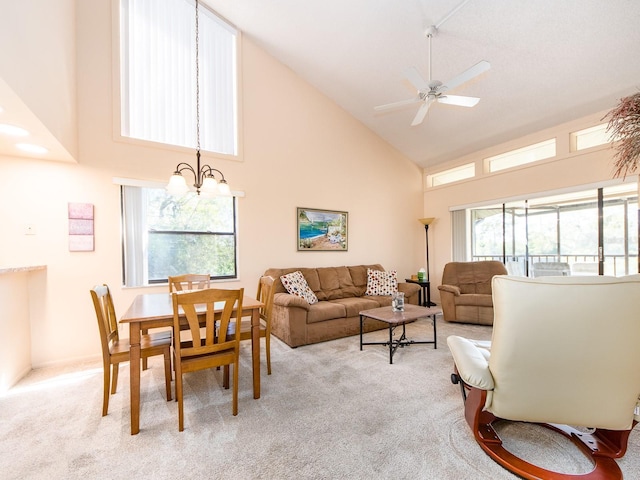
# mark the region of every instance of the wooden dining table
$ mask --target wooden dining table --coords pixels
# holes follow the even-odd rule
[[[131,435],[139,434],[140,426],[140,381],[141,361],[140,350],[141,330],[155,328],[173,326],[173,307],[171,293],[151,293],[137,295],[128,309],[120,319],[120,323],[129,324],[130,354],[130,385],[131,407]],[[253,384],[254,399],[260,399],[260,338],[259,334],[260,316],[260,308],[265,304],[250,297],[244,297],[242,304],[242,317],[251,315],[251,329]],[[222,311],[222,305],[217,314]]]

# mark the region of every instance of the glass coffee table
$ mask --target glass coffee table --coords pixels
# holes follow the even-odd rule
[[[435,350],[437,346],[436,316],[443,313],[441,307],[423,307],[410,304],[405,304],[403,312],[394,312],[391,306],[365,310],[359,312],[360,320],[360,350],[362,350],[364,345],[389,345],[389,352],[390,364],[393,364],[393,355],[399,347],[403,347],[415,344],[433,344]],[[432,319],[433,327],[433,340],[425,341],[416,341],[407,339],[406,334],[406,324],[414,322],[419,319],[429,317]],[[363,342],[363,325],[366,318],[377,320],[388,324],[389,328],[389,340],[384,342]],[[402,326],[402,331],[399,337],[394,339],[394,331],[398,326]]]

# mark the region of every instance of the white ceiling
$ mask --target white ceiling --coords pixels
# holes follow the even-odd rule
[[[7,84],[4,80],[0,77],[0,125],[4,124],[19,127],[28,131],[26,136],[16,136],[0,134],[0,156],[37,158],[47,160],[70,162],[76,161],[72,156],[42,122],[27,106],[22,100]],[[16,146],[21,143],[25,143],[45,148],[47,152],[41,153],[25,152]]]
[[[414,66],[428,79],[428,41],[424,34],[427,27],[436,24],[464,1],[455,0],[202,0],[239,28],[243,34],[290,68],[418,164],[427,167],[561,123],[612,108],[621,97],[636,92],[640,85],[640,0],[470,0],[443,24],[432,41],[432,79],[447,81],[481,60],[491,62],[491,70],[449,93],[481,97],[480,103],[472,109],[435,103],[422,125],[410,127],[419,105],[383,113],[374,112],[374,106],[414,97],[416,93],[402,74],[409,67]]]

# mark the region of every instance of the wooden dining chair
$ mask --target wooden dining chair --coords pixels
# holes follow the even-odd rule
[[[178,403],[179,423],[179,431],[184,431],[183,373],[191,372],[220,366],[224,367],[224,376],[228,379],[229,368],[233,364],[233,393],[232,412],[234,416],[238,413],[238,365],[240,338],[239,330],[232,337],[226,333],[235,307],[238,319],[242,317],[242,304],[244,289],[235,290],[217,289],[205,289],[188,292],[172,292],[173,311],[174,315],[173,330],[174,362],[176,374],[176,395]],[[185,318],[188,325],[187,331],[181,328],[181,315]],[[222,307],[222,312],[215,314],[214,309]],[[186,340],[182,340],[183,335],[190,337]],[[216,323],[220,325],[216,332]],[[200,329],[203,322],[205,327]]]
[[[168,276],[169,293],[188,290],[199,290],[205,288],[210,288],[210,274],[181,274],[183,275],[172,276]],[[142,361],[142,369],[147,370],[147,360],[145,357]],[[148,329],[141,329],[141,334],[148,334]]]
[[[192,290],[200,290],[206,288],[210,288],[210,274],[181,274],[183,275],[171,276],[168,277],[168,281],[170,293],[179,291]]]
[[[111,295],[108,286],[104,285],[94,286],[90,291],[96,313],[101,341],[103,360],[104,379],[102,416],[108,415],[109,395],[116,393],[119,368],[119,363],[130,360],[130,348],[129,339],[119,339],[117,320]],[[167,402],[171,400],[171,332],[167,331],[149,335],[141,335],[141,357],[145,359],[152,356],[159,355],[164,355],[164,364]]]
[[[259,334],[260,338],[265,338],[265,345],[267,368],[268,375],[272,374],[271,373],[270,342],[271,330],[271,317],[273,304],[274,290],[274,279],[269,276],[263,276],[259,279],[256,299],[265,305],[260,308],[260,319]],[[251,323],[250,319],[240,320],[240,340],[251,340]],[[236,322],[232,322],[229,327],[229,334],[233,335],[236,328]]]

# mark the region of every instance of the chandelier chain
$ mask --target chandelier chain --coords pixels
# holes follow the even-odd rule
[[[196,0],[195,5],[195,49],[196,71],[196,129],[197,151],[200,152],[200,122],[199,103],[200,99],[199,78],[199,21],[198,0]]]
[[[208,195],[216,194],[230,195],[231,192],[223,173],[218,169],[214,168],[207,164],[201,166],[200,137],[200,89],[199,46],[199,0],[195,0],[195,64],[196,82],[195,86],[196,92],[196,141],[197,145],[196,158],[196,168],[192,167],[188,162],[179,162],[168,184],[167,189],[171,194],[177,195],[181,195],[187,192],[189,188],[182,174],[185,171],[189,171],[195,176],[195,181],[194,185],[197,194],[200,195],[201,190]],[[220,180],[216,179],[215,174],[220,174]]]

